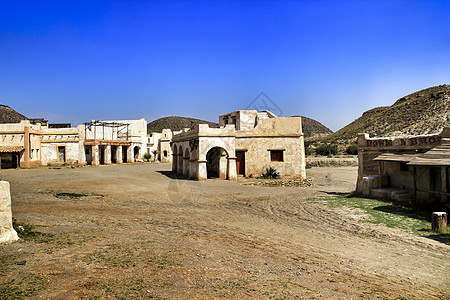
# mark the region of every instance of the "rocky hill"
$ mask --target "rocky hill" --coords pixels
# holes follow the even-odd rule
[[[0,105],[0,122],[1,124],[10,123],[20,123],[21,119],[22,120],[28,119],[26,117],[19,113],[14,110],[8,106],[4,105]]]
[[[348,143],[355,142],[357,137],[358,133],[368,133],[372,136],[389,136],[430,134],[440,132],[444,126],[450,126],[449,116],[450,102],[450,85],[441,85],[422,90],[401,98],[396,101],[393,105],[385,107],[378,107],[367,111],[359,118],[333,134],[321,139],[322,142],[339,142]]]
[[[333,133],[331,130],[319,122],[315,120],[311,119],[307,117],[301,116],[302,124],[302,130],[304,134],[305,140],[315,140],[315,139],[327,136]]]
[[[170,117],[164,117],[153,121],[147,125],[147,132],[160,132],[164,129],[171,129],[172,131],[176,131],[180,130],[184,128],[189,128],[198,124],[209,124],[210,127],[217,128],[220,126],[217,123],[196,119],[184,117],[172,116]]]

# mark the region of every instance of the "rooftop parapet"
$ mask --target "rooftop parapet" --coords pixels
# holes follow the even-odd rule
[[[245,130],[237,131],[236,135],[239,137],[260,136],[303,136],[302,128],[301,117],[277,117],[275,118],[259,119],[255,127],[251,130]]]
[[[228,124],[224,127],[218,128],[212,128],[207,124],[198,124],[193,129],[187,128],[182,129],[184,130],[173,132],[173,139],[179,139],[187,137],[204,136],[234,136],[236,131],[234,124]]]

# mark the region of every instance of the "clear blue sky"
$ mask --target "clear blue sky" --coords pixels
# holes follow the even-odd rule
[[[318,120],[333,130],[337,130],[359,117],[366,109],[393,104],[395,100],[412,92],[432,86],[450,83],[450,1],[397,1],[393,0],[361,1],[143,1],[0,1],[0,104],[8,105],[29,117],[45,117],[51,122],[71,122],[75,125],[94,119],[131,119],[144,117],[149,121],[165,116],[177,115],[217,121],[219,114],[245,108],[262,90],[283,110],[283,116],[302,115]]]

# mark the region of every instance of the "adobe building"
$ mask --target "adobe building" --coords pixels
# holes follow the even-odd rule
[[[169,129],[163,129],[161,133],[153,132],[147,135],[147,152],[151,155],[153,160],[157,159],[154,156],[153,152],[157,150],[157,157],[159,161],[164,162],[172,162],[172,154],[170,145],[172,137],[172,131]]]
[[[95,165],[117,163],[131,163],[137,161],[143,161],[143,156],[147,148],[147,124],[144,118],[137,120],[101,121],[92,121],[85,124],[84,131],[84,152],[86,156],[86,164]]]
[[[427,205],[439,203],[448,207],[450,196],[450,127],[446,127],[438,134],[430,135],[381,138],[369,138],[369,134],[359,134],[358,139],[358,156],[359,166],[358,170],[357,191],[367,196],[379,198],[408,201],[416,205]]]
[[[37,166],[41,165],[41,142],[40,138],[41,124],[33,124],[28,120],[23,120],[19,123],[0,124],[0,168],[12,168]]]
[[[62,164],[66,163],[71,164],[85,164],[86,158],[83,150],[84,126],[81,125],[74,128],[73,127],[63,128],[50,128],[46,126],[41,126],[41,129],[39,133],[40,137],[40,143],[41,147],[40,152],[40,160],[42,165],[47,165]]]
[[[0,124],[0,168],[25,168],[43,165],[60,164],[74,164],[78,165],[89,164],[93,165],[140,161],[146,149],[146,119],[121,121],[92,121],[76,127],[71,127],[66,124],[62,126],[52,126],[42,119],[35,119],[39,123],[34,124],[28,120],[24,120],[19,123]]]
[[[306,178],[306,166],[304,150],[304,141],[300,117],[290,117],[286,118],[278,117],[268,111],[259,112],[255,110],[240,110],[219,116],[219,122],[220,128],[211,128],[206,124],[200,124],[192,129],[188,128],[178,132],[174,132],[172,140],[172,151],[173,155],[172,166],[172,171],[193,179],[202,180],[209,178],[218,178],[236,180],[238,175],[247,176],[260,176],[267,167],[274,167],[283,177]]]

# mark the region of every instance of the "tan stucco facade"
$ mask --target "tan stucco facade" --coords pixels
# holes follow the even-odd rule
[[[287,177],[302,178],[306,177],[304,147],[304,143],[300,117],[280,118],[269,112],[258,112],[254,110],[241,110],[219,116],[219,122],[220,128],[211,128],[206,124],[201,124],[193,129],[186,128],[180,132],[174,132],[172,141],[173,163],[173,171],[193,179],[202,180],[212,177],[235,180],[238,175],[259,177],[267,167],[272,167],[279,171],[281,176]]]

